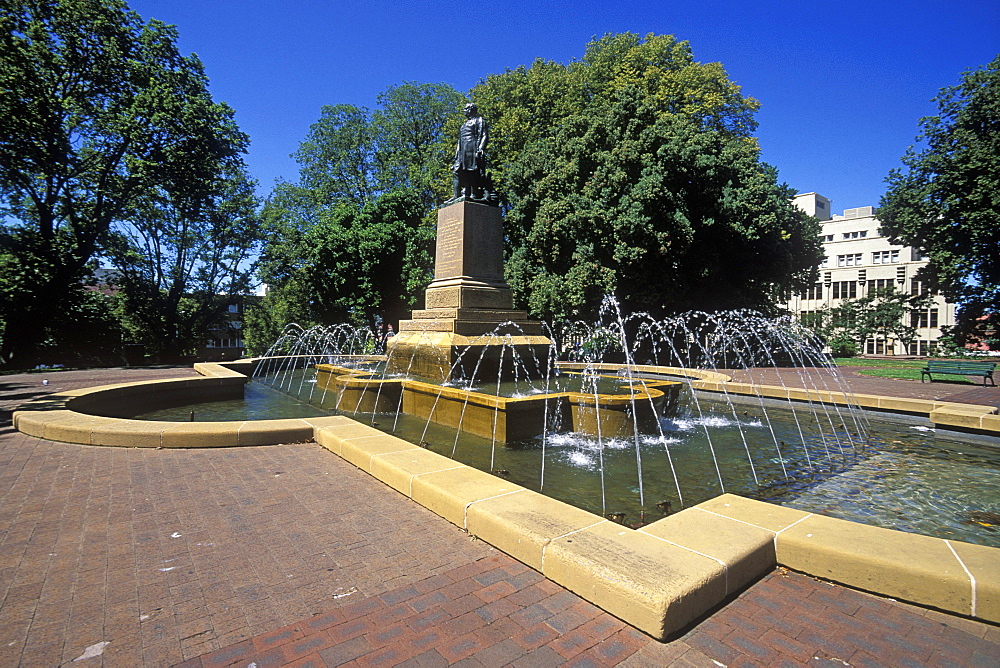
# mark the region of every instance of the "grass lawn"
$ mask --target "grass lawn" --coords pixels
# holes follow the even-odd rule
[[[834,358],[839,367],[865,367],[855,369],[859,374],[876,377],[905,380],[921,381],[921,369],[926,366],[926,360],[842,358]],[[980,383],[965,376],[949,375],[932,376],[934,382],[948,382],[962,384],[978,385]]]
[[[879,358],[881,359],[867,359],[855,357],[836,357],[835,360],[839,366],[884,367],[897,368],[912,368],[917,369],[919,378],[919,370],[927,365],[925,360],[891,359]]]

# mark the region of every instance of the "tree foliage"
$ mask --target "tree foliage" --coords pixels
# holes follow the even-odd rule
[[[968,331],[984,313],[992,316],[995,329],[1000,319],[1000,160],[1000,63],[1000,55],[985,67],[965,72],[958,85],[943,89],[936,99],[940,115],[921,119],[920,150],[911,147],[902,158],[905,169],[894,169],[887,178],[888,188],[877,214],[882,224],[882,231],[894,241],[919,248],[930,259],[924,277],[939,285],[944,294],[960,304],[960,327]]]
[[[752,135],[757,101],[744,97],[719,64],[695,63],[688,44],[667,36],[609,35],[589,44],[583,59],[564,65],[545,60],[484,79],[470,94],[492,126],[491,155],[496,183],[508,201],[506,234],[508,238],[507,278],[519,300],[538,316],[557,319],[592,313],[605,293],[615,293],[627,309],[658,313],[691,308],[770,307],[782,290],[800,286],[811,280],[822,254],[817,224],[788,203],[794,192],[777,183],[775,170],[760,162],[759,149]]]
[[[382,194],[398,188],[410,188],[420,193],[426,205],[431,206],[450,189],[449,155],[450,146],[445,126],[458,124],[457,110],[464,98],[447,84],[420,84],[409,82],[388,88],[377,97],[379,107],[374,110],[343,104],[323,106],[319,120],[311,126],[307,136],[294,155],[300,166],[300,186],[324,203],[348,201],[360,208]]]
[[[810,323],[831,345],[836,353],[838,342],[850,341],[856,351],[864,350],[865,342],[873,338],[884,341],[895,339],[901,342],[905,348],[916,338],[917,329],[911,315],[922,309],[926,309],[931,299],[928,294],[910,295],[890,287],[870,290],[868,294],[859,298],[846,300],[834,308],[819,313],[819,321]]]
[[[389,88],[378,97],[379,107],[373,111],[348,105],[326,106],[294,156],[301,166],[298,183],[278,183],[262,212],[268,235],[258,274],[270,291],[247,316],[247,344],[256,351],[264,350],[288,321],[305,325],[351,321],[381,333],[420,300],[431,275],[435,218],[432,209],[450,190],[449,156],[453,148],[450,129],[459,126],[462,96],[444,84],[406,83]]]
[[[74,286],[84,278],[87,265],[106,239],[110,226],[165,192],[184,214],[205,209],[216,176],[248,143],[236,126],[230,108],[211,99],[202,65],[195,56],[182,56],[176,48],[177,30],[156,20],[144,23],[119,0],[0,0],[0,216],[5,220],[0,241],[9,269],[5,281],[30,276],[35,280],[4,285],[8,298],[0,307],[0,317],[5,324],[0,363],[13,363],[42,337],[46,324],[64,309]]]
[[[232,295],[248,294],[256,265],[253,257],[262,236],[252,184],[240,162],[233,162],[224,173],[213,178],[211,196],[197,209],[186,207],[168,191],[159,190],[159,197],[149,197],[123,221],[114,224],[103,254],[115,269],[122,315],[131,341],[145,343],[146,350],[162,358],[176,358],[202,345],[216,325],[222,321]]]
[[[367,327],[376,335],[384,334],[389,325],[406,316],[416,294],[426,286],[432,259],[429,252],[435,230],[425,224],[419,195],[414,190],[398,189],[381,195],[360,209],[347,201],[321,211],[315,223],[295,238],[271,241],[264,255],[261,275],[274,286],[248,317],[248,346],[257,352],[264,350],[288,322],[304,325],[350,322]]]

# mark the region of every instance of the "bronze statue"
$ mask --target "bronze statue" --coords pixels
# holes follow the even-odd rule
[[[461,127],[453,165],[454,181],[454,200],[463,197],[482,203],[496,203],[496,196],[492,193],[486,169],[487,164],[486,151],[488,140],[488,126],[480,114],[475,104],[470,103],[465,105],[464,110],[467,119]]]

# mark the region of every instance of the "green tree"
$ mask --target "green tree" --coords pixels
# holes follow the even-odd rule
[[[303,275],[316,311],[324,322],[357,322],[365,325],[376,335],[383,334],[388,326],[406,316],[414,294],[426,285],[432,259],[429,252],[434,230],[424,224],[418,193],[408,190],[394,190],[381,196],[360,210],[348,206],[335,208],[327,218],[308,232],[306,239],[310,253]]]
[[[378,96],[379,107],[372,111],[347,105],[326,106],[294,156],[301,166],[298,183],[278,183],[262,212],[268,234],[259,269],[260,278],[270,288],[266,297],[247,314],[247,342],[257,353],[267,347],[286,323],[294,322],[304,326],[348,321],[382,331],[418,302],[431,276],[435,205],[450,192],[450,154],[453,150],[452,131],[460,122],[461,95],[444,84],[405,83],[388,89]]]
[[[320,119],[310,127],[309,133],[293,156],[300,165],[300,180],[298,185],[309,192],[318,202],[345,201],[361,206],[372,198],[381,188],[376,157],[376,140],[368,110],[350,105],[343,104],[322,107]]]
[[[411,188],[422,194],[428,208],[447,193],[450,186],[449,154],[453,147],[445,128],[452,126],[457,127],[462,96],[447,84],[421,84],[407,82],[396,86],[391,86],[377,96],[379,107],[374,110],[343,104],[322,107],[320,119],[312,125],[306,138],[293,156],[300,165],[299,186],[310,191],[314,197],[325,203],[348,201],[361,208],[381,194],[397,188]]]
[[[894,241],[919,248],[930,259],[922,278],[938,286],[945,295],[959,304],[959,330],[969,332],[984,315],[991,318],[994,330],[1000,323],[1000,192],[1000,66],[999,56],[984,67],[965,72],[958,85],[943,89],[936,98],[940,115],[920,119],[922,148],[911,147],[901,159],[906,169],[894,169],[887,178],[888,187],[877,212],[884,233]]]
[[[73,289],[85,276],[87,266],[104,241],[113,222],[123,220],[159,190],[169,190],[179,207],[197,209],[211,195],[205,192],[228,158],[243,151],[248,140],[236,127],[229,107],[211,101],[203,68],[195,56],[182,56],[176,48],[177,30],[155,20],[145,23],[120,0],[0,0],[0,219],[6,221],[0,233],[0,248],[19,268],[6,277],[30,276],[35,280],[3,286],[8,299],[0,305],[0,319],[5,323],[0,352],[0,364],[30,364],[29,351],[42,337],[48,323],[64,311]]]
[[[425,207],[431,208],[451,194],[452,183],[451,162],[457,130],[463,118],[457,111],[465,101],[462,95],[446,84],[419,84],[407,82],[397,86],[390,86],[376,98],[379,106],[372,114],[372,122],[378,142],[377,159],[381,171],[380,180],[383,189],[408,188],[419,194]]]
[[[61,309],[50,319],[37,327],[29,365],[42,364],[86,365],[99,364],[120,364],[123,360],[123,330],[117,312],[117,301],[114,297],[85,288],[83,284],[73,284],[62,295]],[[0,250],[0,304],[9,305],[24,297],[24,287],[47,281],[54,269],[43,261],[40,253],[24,252],[16,254]],[[4,339],[5,320],[0,317],[0,340]],[[89,275],[89,267],[83,271]]]
[[[911,315],[926,307],[930,301],[930,295],[909,295],[890,287],[870,291],[867,295],[856,299],[846,300],[839,305],[821,313],[826,316],[821,327],[815,327],[835,349],[839,342],[850,341],[858,351],[863,350],[866,341],[873,338],[884,341],[896,338],[906,348],[915,339],[917,330]]]
[[[753,138],[755,101],[744,97],[719,64],[695,63],[688,44],[667,36],[609,35],[588,45],[584,58],[566,65],[545,61],[485,78],[470,94],[492,126],[491,152],[498,187],[509,203],[505,229],[508,239],[507,278],[519,301],[537,315],[553,320],[592,314],[605,293],[615,293],[626,308],[659,314],[692,308],[771,307],[780,293],[812,281],[821,255],[817,224],[789,204],[793,191],[777,183],[775,170],[760,162],[759,147]]]
[[[260,353],[277,337],[284,325],[293,322],[306,327],[316,324],[352,323],[369,328],[375,336],[384,336],[389,325],[405,317],[417,294],[427,285],[432,260],[430,251],[435,231],[425,223],[419,192],[399,188],[382,195],[360,209],[347,201],[323,211],[316,222],[298,238],[272,243],[265,253],[260,274],[265,281],[278,287],[269,291],[260,304],[251,309],[247,319],[248,347]]]
[[[184,206],[185,200],[168,191],[160,191],[157,198],[149,198],[124,222],[114,223],[104,254],[116,271],[123,320],[133,341],[144,343],[147,350],[165,359],[175,359],[204,344],[212,328],[221,323],[232,297],[249,293],[255,269],[254,256],[262,236],[252,181],[247,177],[242,161],[234,157],[224,173],[214,177],[212,195],[195,208]]]

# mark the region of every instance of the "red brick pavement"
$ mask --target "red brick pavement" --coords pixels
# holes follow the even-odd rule
[[[404,587],[299,621],[261,636],[182,662],[183,668],[212,668],[228,666],[495,666],[665,666],[761,666],[848,665],[995,666],[1000,658],[1000,629],[873,596],[779,569],[679,638],[666,643],[658,643],[515,561],[499,553]]]
[[[572,666],[861,665],[1000,665],[1000,628],[895,602],[780,570],[766,577],[684,635],[665,644],[653,640],[415,504],[314,444],[211,450],[163,450],[94,448],[48,442],[12,432],[8,414],[0,414],[0,665],[59,665],[72,662],[93,646],[104,642],[103,653],[72,665],[233,665]],[[190,369],[76,371],[50,375],[51,385],[41,387],[39,375],[0,376],[0,411],[38,392],[133,379],[190,375]]]

